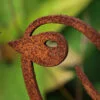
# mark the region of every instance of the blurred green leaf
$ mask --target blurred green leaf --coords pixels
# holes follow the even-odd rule
[[[8,66],[5,62],[5,64],[1,63],[0,66],[0,99],[3,100],[22,100],[24,97],[24,100],[28,100],[29,97],[28,97],[24,82],[22,75],[21,66],[20,68],[21,63],[20,65],[20,61],[19,59],[17,60],[11,65],[9,64]]]
[[[100,11],[99,13],[100,5],[100,0],[95,0],[97,1],[93,0],[93,2],[91,2],[91,3],[88,7],[83,13],[82,16],[83,14],[83,19],[87,22],[93,27],[99,31],[100,29],[100,19],[99,21],[100,15]]]

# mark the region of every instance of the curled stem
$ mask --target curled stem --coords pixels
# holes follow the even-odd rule
[[[22,54],[22,67],[23,75],[28,93],[30,98],[30,100],[42,100],[42,98],[40,94],[36,80],[36,78],[34,70],[32,63],[33,62],[37,63],[44,66],[55,66],[62,62],[65,58],[67,55],[68,51],[68,47],[67,43],[64,38],[64,37],[59,34],[56,32],[48,32],[42,33],[38,35],[32,36],[32,34],[35,30],[36,29],[40,26],[44,24],[50,23],[54,23],[63,24],[69,26],[70,26],[83,33],[93,44],[97,46],[98,49],[100,49],[100,34],[95,30],[93,28],[86,24],[82,21],[76,18],[70,16],[60,15],[51,15],[53,16],[48,16],[42,17],[36,20],[30,24],[26,30],[23,38],[19,40],[11,42],[9,42],[9,45],[15,49],[17,51]],[[99,100],[98,98],[100,97],[98,93],[94,88],[85,75],[81,70],[80,68],[76,67],[76,71],[78,75],[78,76],[82,82],[89,95],[95,100]],[[47,47],[44,43],[48,40],[52,40],[57,42],[59,46],[52,48]]]
[[[92,40],[90,41],[98,47],[96,48],[99,48],[100,50],[100,33],[99,33],[94,29],[90,26],[84,23],[84,22],[77,18],[65,15],[53,15],[49,16],[45,16],[38,19],[34,21],[30,24],[26,30],[24,35],[25,37],[29,36],[33,35],[32,34],[35,30],[35,29],[44,24],[53,23],[63,24],[69,26],[70,26],[81,32],[90,40]]]

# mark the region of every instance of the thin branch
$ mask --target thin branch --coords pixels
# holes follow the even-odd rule
[[[100,100],[100,96],[96,89],[94,88],[92,84],[88,79],[87,77],[83,72],[81,68],[77,66],[78,67],[75,67],[77,75],[78,75],[78,77],[81,81],[83,85],[87,92],[93,100]]]

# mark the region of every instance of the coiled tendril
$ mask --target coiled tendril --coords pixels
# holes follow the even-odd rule
[[[51,15],[53,16],[48,16],[42,17],[36,20],[30,24],[26,30],[23,38],[22,39],[11,42],[9,42],[9,45],[13,47],[14,49],[22,54],[22,69],[25,82],[28,93],[29,94],[30,100],[42,100],[42,98],[39,91],[36,80],[34,69],[32,62],[38,63],[38,64],[49,67],[50,66],[54,66],[59,64],[64,60],[67,55],[68,51],[68,46],[66,41],[62,35],[56,32],[45,32],[38,35],[36,35],[32,36],[32,34],[35,30],[35,29],[44,24],[53,23],[63,24],[69,26],[70,26],[81,32],[99,49],[100,49],[100,34],[95,30],[93,28],[86,24],[82,21],[76,18],[70,16],[62,15]],[[87,92],[91,97],[94,100],[100,100],[100,96],[99,94],[94,88],[85,75],[79,67],[76,67],[76,71],[79,78],[82,82],[82,83],[85,88]],[[45,43],[47,40],[51,40],[57,42],[57,47],[51,47],[51,48],[46,46]]]

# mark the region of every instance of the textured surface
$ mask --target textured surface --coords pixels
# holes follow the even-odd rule
[[[53,32],[45,32],[47,33],[42,33],[38,35],[32,36],[27,38],[23,38],[20,40],[14,42],[14,45],[12,42],[8,44],[12,45],[12,48],[13,46],[16,50],[17,51],[23,54],[24,56],[32,61],[44,66],[54,66],[59,64],[64,60],[67,55],[68,50],[67,43],[63,36],[61,34]],[[46,45],[46,41],[49,41],[47,40],[51,40],[56,42],[57,43],[57,47],[49,47]]]
[[[42,100],[42,98],[39,91],[36,81],[34,70],[32,64],[32,62],[28,59],[26,59],[23,55],[22,60],[22,66],[25,66],[21,68],[23,69],[21,70],[25,73],[23,73],[25,83],[26,83],[27,90],[31,100]]]
[[[11,42],[9,42],[10,47],[11,46],[17,51],[22,54],[22,69],[25,82],[26,86],[30,99],[31,100],[42,100],[42,98],[39,91],[36,81],[35,75],[34,68],[32,65],[32,62],[34,62],[44,66],[54,66],[59,64],[64,60],[67,55],[68,51],[68,46],[66,41],[62,35],[58,33],[54,32],[48,32],[42,33],[38,35],[32,36],[33,31],[41,25],[49,23],[57,23],[66,25],[71,26],[84,34],[92,43],[96,45],[99,50],[100,48],[100,34],[95,30],[91,27],[80,20],[76,18],[68,16],[60,15],[56,15],[52,16],[47,16],[40,18],[36,20],[32,23],[30,24],[26,30],[23,38],[19,40]],[[84,75],[80,69],[76,68],[77,73],[80,79],[81,81],[82,79],[82,83],[87,91],[88,94],[95,100],[99,100],[96,94],[98,93],[93,88],[92,84],[90,84],[88,80],[85,75]],[[45,44],[47,40],[51,40],[57,42],[57,47],[49,47]],[[89,87],[89,89],[86,88]],[[92,95],[95,94],[94,96]]]
[[[25,32],[25,36],[24,34],[25,37],[29,36],[33,35],[32,34],[35,30],[37,28],[41,25],[49,23],[55,23],[62,24],[73,27],[74,28],[81,32],[93,43],[100,49],[100,33],[99,33],[90,26],[86,24],[82,21],[77,18],[71,17],[72,16],[60,15],[54,15],[50,16],[46,16],[38,19],[31,23],[28,27]]]

